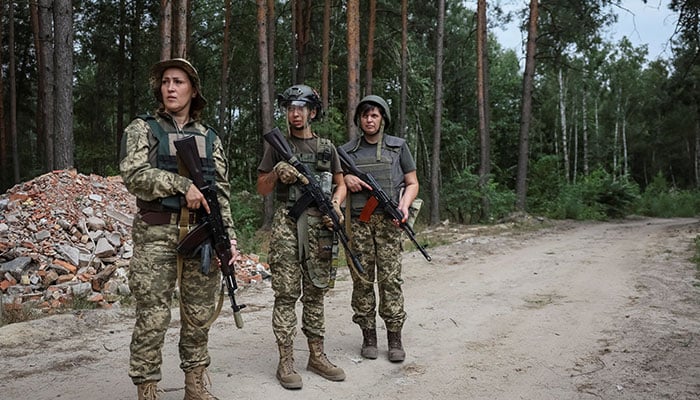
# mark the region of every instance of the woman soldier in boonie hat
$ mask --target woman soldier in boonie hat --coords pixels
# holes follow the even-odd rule
[[[163,60],[153,65],[151,69],[150,84],[152,90],[155,98],[160,104],[159,110],[162,111],[165,109],[161,91],[161,83],[163,72],[170,68],[178,68],[184,71],[189,77],[195,93],[190,106],[190,115],[192,119],[199,119],[201,113],[207,102],[202,93],[200,79],[197,71],[188,60],[180,58],[173,58],[175,59]]]
[[[160,105],[155,115],[140,114],[124,130],[119,168],[125,185],[137,200],[138,211],[132,224],[133,253],[129,267],[129,286],[136,303],[135,321],[130,346],[129,375],[137,388],[138,400],[160,400],[158,384],[161,379],[162,351],[171,318],[171,303],[175,289],[179,287],[181,328],[178,343],[181,368],[185,374],[185,400],[217,400],[209,391],[206,371],[211,361],[208,345],[209,327],[217,316],[216,295],[221,286],[221,272],[215,256],[203,246],[199,257],[179,255],[177,249],[181,234],[200,222],[193,216],[212,211],[209,203],[194,182],[180,170],[174,141],[187,137],[196,140],[203,181],[215,191],[225,231],[230,239],[231,263],[239,257],[230,204],[229,168],[225,150],[217,133],[198,119],[206,102],[201,92],[201,83],[196,69],[185,59],[173,59],[158,62],[151,67],[149,84]]]

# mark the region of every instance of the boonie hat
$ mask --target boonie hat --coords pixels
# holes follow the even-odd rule
[[[162,76],[163,72],[169,68],[178,68],[184,71],[189,77],[193,87],[197,91],[197,96],[192,99],[191,109],[191,113],[200,111],[203,109],[207,102],[202,93],[200,80],[197,71],[190,62],[182,58],[173,58],[175,59],[164,60],[156,63],[151,67],[150,83],[156,100],[162,103],[161,84]]]

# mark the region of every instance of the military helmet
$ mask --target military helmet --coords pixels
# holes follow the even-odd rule
[[[202,92],[200,79],[197,71],[189,61],[181,58],[173,58],[175,59],[164,60],[156,63],[151,67],[150,82],[151,88],[157,101],[163,103],[161,88],[161,83],[163,72],[169,68],[178,68],[184,71],[188,76],[194,89],[196,90],[197,96],[193,98],[190,112],[195,113],[199,112],[203,109],[207,102]]]
[[[369,104],[375,106],[379,108],[386,127],[388,127],[391,123],[391,117],[389,107],[387,103],[384,99],[379,96],[375,95],[368,95],[361,99],[356,108],[354,116],[354,121],[356,126],[360,126],[359,121],[361,117],[361,113],[360,109],[362,108],[364,104]]]
[[[315,117],[311,120],[320,120],[323,114],[322,105],[320,97],[316,91],[307,85],[299,84],[300,85],[295,85],[288,88],[281,94],[277,96],[278,105],[284,109],[290,105],[308,105],[312,109],[316,111]]]

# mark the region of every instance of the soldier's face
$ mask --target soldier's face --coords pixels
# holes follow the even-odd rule
[[[172,114],[189,113],[189,109],[191,105],[192,100],[196,94],[188,75],[182,70],[178,68],[169,68],[164,71],[161,80],[161,94],[165,110]]]
[[[364,133],[371,136],[377,134],[379,131],[381,126],[382,118],[379,108],[374,107],[365,111],[361,116],[360,120],[361,124],[361,128]]]
[[[303,129],[307,126],[310,119],[313,118],[315,111],[311,111],[306,105],[299,105],[289,104],[286,109],[287,114],[287,118],[291,127],[299,130]]]

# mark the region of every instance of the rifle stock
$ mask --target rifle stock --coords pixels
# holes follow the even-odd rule
[[[208,186],[204,180],[201,161],[194,136],[189,136],[174,142],[177,156],[188,171],[192,180],[205,197],[210,209],[209,215],[200,207],[198,214],[200,225],[187,234],[178,245],[178,251],[182,254],[186,254],[204,241],[210,241],[215,252],[220,261],[220,267],[223,277],[223,283],[226,285],[237,328],[243,328],[243,322],[240,311],[244,308],[244,304],[238,305],[235,298],[235,292],[238,288],[235,276],[235,270],[229,263],[233,257],[230,240],[223,222],[220,205],[217,198],[216,189]]]
[[[432,259],[423,246],[420,245],[415,237],[415,233],[409,224],[402,221],[404,217],[402,213],[398,208],[398,204],[386,194],[374,177],[369,173],[361,172],[352,159],[342,147],[336,147],[341,161],[348,171],[369,185],[372,189],[371,194],[376,200],[385,212],[393,219],[399,221],[399,228],[403,230],[418,249],[427,261],[431,261]]]
[[[303,185],[299,182],[303,193],[302,198],[306,202],[310,196],[314,200],[307,203],[307,206],[313,204],[325,215],[332,219],[333,225],[333,229],[348,255],[352,261],[353,266],[358,273],[364,274],[364,269],[356,255],[351,250],[349,246],[349,240],[346,232],[334,210],[332,203],[324,194],[318,181],[306,165],[300,162],[293,153],[288,143],[278,128],[275,128],[264,135],[264,139],[291,165],[307,178],[308,184]]]

